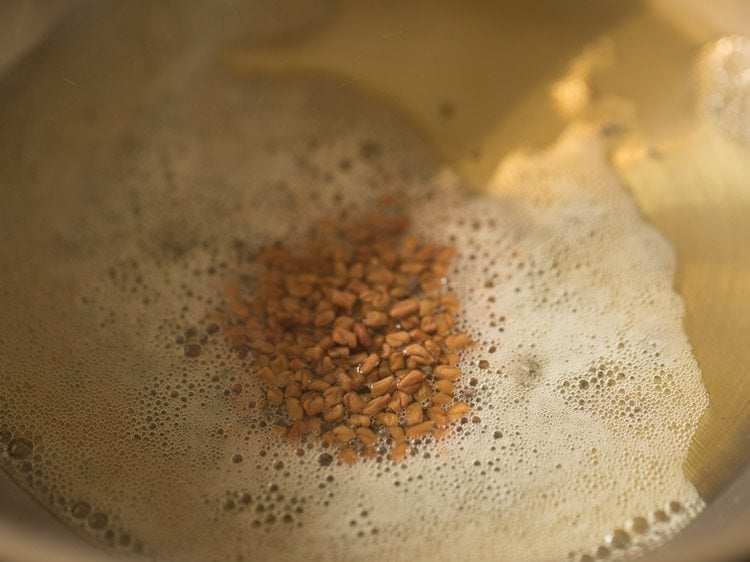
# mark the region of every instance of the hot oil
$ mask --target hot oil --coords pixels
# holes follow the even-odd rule
[[[107,49],[91,54],[86,37],[64,37],[47,64],[76,59],[103,74],[89,76],[84,92],[63,92],[44,107],[25,93],[53,88],[52,78],[30,72],[4,91],[3,117],[22,111],[46,127],[3,131],[0,169],[10,186],[2,218],[10,234],[1,247],[3,264],[12,265],[4,291],[2,408],[3,464],[16,480],[83,536],[121,550],[162,559],[327,559],[351,554],[436,558],[469,551],[481,558],[550,559],[630,556],[669,538],[703,507],[703,500],[682,472],[690,442],[708,400],[683,327],[684,304],[672,287],[676,268],[672,247],[642,216],[606,163],[612,129],[579,125],[536,156],[513,155],[495,170],[501,155],[523,138],[552,141],[568,119],[549,99],[549,81],[566,77],[566,61],[590,38],[658,19],[631,8],[590,14],[554,64],[522,77],[517,89],[483,69],[489,83],[482,121],[461,96],[464,89],[389,90],[387,85],[424,83],[402,69],[379,81],[377,70],[421,67],[429,58],[399,46],[403,67],[387,56],[388,44],[420,33],[446,37],[406,8],[370,13],[373,52],[330,48],[324,60],[352,59],[357,71],[311,63],[280,71],[303,50],[313,56],[351,17],[346,10],[322,14],[315,28],[272,44],[260,33],[249,47],[225,49],[222,35],[192,48],[189,22],[178,25],[188,39],[163,40],[163,57],[134,68]],[[461,358],[467,376],[478,379],[473,408],[479,420],[457,425],[454,436],[440,443],[423,443],[401,464],[363,460],[351,468],[331,462],[316,445],[296,447],[277,440],[259,403],[259,383],[220,337],[202,329],[206,311],[220,303],[222,285],[235,274],[233,263],[277,238],[296,239],[315,221],[351,209],[367,210],[381,193],[397,187],[410,203],[419,234],[460,248],[451,282],[464,303],[463,324],[481,343]],[[504,37],[486,22],[520,21],[546,27],[542,13],[515,8],[490,18],[442,4],[428,14],[444,22],[467,18],[460,30],[487,29],[478,42],[485,50]],[[100,36],[137,37],[138,22],[171,17],[170,11],[129,7]],[[427,129],[462,175],[447,168],[423,134]],[[536,117],[525,138],[514,100]],[[185,342],[199,343],[199,357],[185,357]],[[520,124],[511,131],[491,130],[496,122]],[[556,51],[538,44],[537,63]],[[627,104],[616,103],[617,116],[628,117]],[[481,184],[488,194],[468,197]],[[527,99],[541,102],[531,113]],[[84,167],[76,154],[89,154]]]

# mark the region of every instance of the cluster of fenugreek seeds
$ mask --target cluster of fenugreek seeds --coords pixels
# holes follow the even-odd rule
[[[320,438],[324,446],[337,448],[340,461],[349,464],[361,458],[389,454],[394,463],[405,457],[415,445],[428,438],[440,439],[448,434],[451,423],[466,417],[471,408],[457,396],[459,351],[472,343],[469,334],[454,329],[460,302],[446,287],[455,248],[423,241],[409,233],[409,219],[385,209],[353,221],[326,220],[317,224],[301,251],[292,252],[278,244],[263,249],[258,256],[262,271],[252,292],[245,295],[237,288],[228,291],[224,335],[235,349],[251,354],[251,375],[261,379],[267,408],[275,409],[281,422],[274,427],[279,435],[293,441]]]

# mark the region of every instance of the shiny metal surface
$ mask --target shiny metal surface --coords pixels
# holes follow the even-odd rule
[[[655,560],[727,560],[750,552],[750,464],[750,379],[745,375],[750,358],[747,336],[750,331],[750,148],[723,137],[697,116],[695,87],[691,69],[705,43],[728,32],[750,33],[746,2],[712,1],[604,2],[430,2],[339,4],[324,20],[302,21],[277,37],[272,25],[238,34],[223,42],[217,29],[202,29],[200,24],[182,21],[176,31],[219,46],[217,62],[237,73],[296,71],[323,71],[341,76],[341,88],[365,86],[404,109],[440,152],[479,188],[491,175],[501,158],[517,148],[545,145],[571,121],[583,118],[613,125],[611,161],[633,193],[645,215],[673,241],[680,261],[677,285],[687,304],[686,326],[711,402],[695,437],[685,469],[710,506],[675,542],[650,557]],[[18,495],[4,474],[0,480],[0,559],[52,560],[36,537],[50,537],[50,550],[56,541],[80,543],[26,497]],[[33,72],[60,72],[61,87],[75,87],[86,82],[59,68],[74,69],[77,61],[59,60],[52,64],[56,35],[52,35],[44,57],[26,63],[22,70],[33,84]],[[591,97],[581,105],[554,94],[555,85],[570,76],[585,79]],[[89,6],[71,14],[67,29],[74,29],[78,19],[94,26],[98,17],[114,17],[106,9]],[[268,22],[284,20],[294,3],[267,5]],[[123,53],[135,66],[146,65],[144,50]],[[29,35],[39,36],[46,26],[30,24]],[[160,56],[168,56],[175,43],[167,38]],[[29,535],[7,526],[8,519],[27,529]],[[128,41],[129,37],[102,37],[98,41]],[[22,118],[0,125],[23,128]],[[18,33],[17,44],[33,41]],[[138,89],[126,93],[137,103]],[[83,18],[91,9],[100,15]]]

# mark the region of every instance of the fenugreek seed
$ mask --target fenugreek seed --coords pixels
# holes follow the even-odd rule
[[[356,301],[356,295],[347,292],[337,291],[332,291],[330,299],[333,304],[343,309],[347,310],[351,310],[354,305]]]
[[[395,377],[391,376],[387,377],[379,380],[373,384],[369,385],[371,394],[373,397],[377,397],[387,393],[392,390],[395,385]]]
[[[387,334],[385,338],[387,344],[394,348],[401,347],[407,344],[411,339],[410,334],[404,331],[400,331]]]
[[[360,396],[355,392],[348,392],[343,396],[342,401],[345,407],[352,413],[357,414],[363,410],[364,406],[364,402]]]
[[[356,436],[355,432],[350,428],[344,425],[339,425],[332,430],[333,433],[340,442],[346,443],[352,439]]]
[[[446,348],[450,350],[454,350],[462,348],[468,346],[471,342],[470,338],[468,334],[464,332],[459,334],[447,336],[444,342]]]
[[[374,285],[390,285],[393,281],[394,277],[392,272],[384,268],[380,268],[368,272],[366,278],[368,282]]]
[[[327,422],[332,422],[337,421],[343,418],[345,413],[344,408],[342,404],[337,404],[323,411],[323,419]]]
[[[389,360],[390,370],[395,372],[404,368],[405,364],[404,356],[401,353],[395,352],[390,355]]]
[[[250,342],[249,347],[254,350],[269,354],[274,352],[274,348],[271,344],[264,340],[257,339]]]
[[[352,381],[352,385],[354,390],[358,390],[362,388],[366,385],[366,380],[364,375],[360,373],[351,373]]]
[[[306,414],[309,416],[315,416],[321,413],[325,406],[324,400],[321,396],[313,395],[314,396],[309,396],[303,399],[302,404]]]
[[[440,355],[442,350],[441,345],[435,340],[430,340],[424,341],[424,346],[433,357],[436,357]]]
[[[430,338],[427,334],[420,329],[413,329],[408,333],[412,340],[419,342],[425,342]]]
[[[390,316],[396,319],[400,319],[415,313],[419,310],[419,301],[413,298],[400,301],[390,308]]]
[[[414,363],[419,364],[431,364],[434,360],[434,358],[426,348],[420,344],[413,343],[404,348],[404,352],[408,358],[413,360]],[[407,361],[407,367],[408,365],[408,360]]]
[[[440,392],[438,392],[431,397],[431,403],[438,405],[445,405],[450,403],[454,399],[450,395]]]
[[[337,374],[337,380],[343,391],[347,392],[351,391],[353,387],[352,384],[352,380],[350,376],[342,371]]]
[[[283,394],[281,390],[277,388],[269,388],[266,392],[266,398],[269,404],[276,406],[280,405],[283,401]]]
[[[354,319],[348,316],[338,316],[334,322],[333,327],[336,328],[342,328],[348,330],[352,330],[355,323]]]
[[[359,370],[362,374],[368,374],[373,371],[374,368],[380,364],[380,357],[375,353],[371,353],[364,362],[360,365]]]
[[[406,431],[406,436],[410,439],[416,439],[422,437],[428,433],[433,427],[434,423],[432,420],[429,420],[410,427]]]
[[[402,263],[400,267],[400,271],[412,275],[416,275],[422,272],[426,268],[426,264],[423,262],[417,261],[408,262]]]
[[[385,326],[388,322],[388,317],[385,313],[378,311],[371,311],[366,314],[364,323],[368,326],[376,328]]]
[[[299,398],[301,394],[301,387],[297,382],[293,381],[286,385],[284,395],[288,398]]]
[[[372,399],[366,404],[362,411],[362,413],[369,416],[373,416],[382,411],[391,400],[391,394],[386,394]]]
[[[298,358],[296,358],[289,361],[288,365],[291,370],[293,370],[297,371],[306,367],[307,367],[307,363]]]
[[[432,334],[436,332],[438,328],[437,322],[433,316],[428,315],[421,318],[420,322],[420,326],[421,330],[428,334]]]
[[[459,356],[454,353],[446,353],[441,356],[440,362],[446,364],[450,366],[456,366],[459,361]]]
[[[349,365],[354,366],[359,364],[363,362],[366,360],[369,354],[365,352],[361,352],[353,355],[350,355],[349,360]]]
[[[349,466],[354,464],[357,460],[357,454],[355,450],[351,448],[347,447],[342,449],[339,454],[339,457],[342,463]]]
[[[342,328],[334,328],[332,334],[332,338],[335,342],[346,346],[350,348],[354,348],[357,344],[357,340],[356,336],[352,331]]]
[[[370,429],[366,427],[361,427],[356,430],[356,434],[359,440],[365,445],[374,445],[377,440],[376,434]]]
[[[304,353],[304,357],[309,361],[316,361],[320,360],[323,356],[325,352],[321,347],[317,346],[313,346],[306,349]]]
[[[279,355],[270,361],[270,366],[274,372],[279,373],[288,369],[289,365],[287,358],[283,355]]]
[[[448,293],[440,296],[438,299],[439,304],[447,311],[453,314],[457,313],[460,308],[460,304],[458,298],[454,294]]]
[[[382,425],[387,427],[391,427],[395,426],[399,423],[399,419],[398,415],[390,412],[384,412],[377,415],[376,418],[376,422]]]
[[[436,426],[444,426],[448,424],[450,420],[447,414],[443,408],[438,406],[431,406],[427,411],[428,418],[434,422]]]
[[[391,302],[390,296],[386,293],[378,293],[378,295],[372,300],[372,304],[373,308],[377,311],[385,311],[389,306]]]
[[[300,402],[297,398],[288,398],[286,401],[286,406],[287,414],[290,420],[295,421],[299,421],[304,419],[305,414]]]
[[[279,384],[279,380],[270,367],[264,367],[258,371],[258,375],[261,380],[265,383],[270,386],[275,386]]]
[[[317,363],[315,370],[317,374],[323,376],[334,371],[336,367],[331,358],[327,356]]]
[[[329,408],[333,406],[342,402],[344,392],[341,387],[331,387],[325,390],[323,395],[326,407]]]
[[[393,448],[390,454],[390,459],[395,463],[399,462],[405,458],[408,453],[409,448],[407,443],[403,442]]]
[[[393,395],[392,400],[388,404],[389,409],[395,412],[399,412],[407,406],[412,400],[411,396],[407,394],[402,391],[396,391]]]
[[[327,382],[321,379],[317,379],[312,381],[306,386],[307,390],[323,392],[328,389],[331,385]]]
[[[366,348],[369,348],[373,343],[372,337],[366,327],[361,323],[357,323],[353,325],[353,330],[360,344],[361,345]]]
[[[400,443],[406,440],[406,436],[403,428],[399,426],[388,427],[388,432],[395,443]]]
[[[452,395],[455,391],[455,386],[450,380],[446,379],[442,379],[435,382],[435,388],[440,392],[448,395]]]
[[[397,286],[388,291],[391,297],[396,300],[402,300],[406,298],[410,294],[409,290],[402,286]]]
[[[436,302],[430,299],[422,299],[419,303],[419,313],[420,317],[424,317],[431,314],[435,310]]]
[[[355,263],[350,267],[349,272],[349,277],[355,279],[359,279],[363,277],[364,273],[364,265],[361,263]]]
[[[366,415],[358,414],[354,414],[349,417],[349,424],[353,427],[369,427],[371,422],[371,417]]]
[[[433,392],[431,386],[427,383],[423,383],[414,395],[414,399],[418,401],[423,402],[427,400],[432,396]]]
[[[468,405],[464,403],[458,403],[453,406],[447,410],[447,415],[451,421],[455,421],[459,419],[470,411],[470,409]]]
[[[341,346],[337,347],[334,347],[328,350],[328,356],[333,359],[344,358],[348,357],[349,355],[350,348],[345,346]]]
[[[416,385],[420,385],[424,380],[424,373],[420,370],[414,370],[410,371],[398,381],[397,386],[398,389],[404,391],[405,387],[406,388],[412,387]]]
[[[405,411],[407,425],[412,426],[423,422],[423,412],[421,404],[415,403],[408,406]]]
[[[439,365],[434,368],[433,373],[437,379],[446,379],[452,381],[457,379],[461,374],[458,368],[447,365]]]
[[[329,349],[335,346],[336,344],[330,336],[331,335],[327,335],[320,340],[317,345],[323,349],[324,351]]]

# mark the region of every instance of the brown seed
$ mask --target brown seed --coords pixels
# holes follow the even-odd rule
[[[280,405],[283,401],[283,394],[281,390],[277,388],[270,388],[266,390],[266,398],[268,402],[272,405],[276,406]]]
[[[375,415],[384,409],[391,400],[391,394],[384,394],[386,395],[379,396],[369,401],[365,406],[362,411],[363,414],[371,416]]]
[[[324,354],[324,349],[318,346],[313,346],[306,349],[304,353],[304,357],[309,361],[317,361],[321,359]]]
[[[356,347],[357,343],[357,339],[355,334],[351,331],[343,328],[334,328],[332,335],[332,339],[337,343],[352,348]]]
[[[395,443],[400,443],[406,440],[406,436],[403,428],[399,426],[388,427],[389,434]]]
[[[398,389],[406,392],[406,388],[417,386],[418,387],[414,389],[414,393],[424,380],[424,373],[420,370],[414,370],[410,371],[398,381],[397,386]]]
[[[343,390],[344,392],[348,392],[352,390],[353,386],[351,377],[342,370],[341,372],[337,373],[336,378],[337,381]]]
[[[258,375],[261,380],[265,383],[270,386],[277,386],[280,382],[279,380],[270,367],[264,367],[258,371]]]
[[[270,354],[274,352],[274,348],[271,344],[264,340],[257,339],[250,342],[249,346],[250,348],[261,352]]]
[[[407,424],[411,426],[421,423],[423,420],[423,412],[421,404],[413,403],[406,408],[405,412]]]
[[[389,345],[394,348],[403,346],[407,344],[411,339],[410,334],[404,331],[398,331],[386,335],[385,339],[388,344]]]
[[[351,310],[354,305],[357,299],[356,295],[348,292],[336,291],[331,292],[331,302],[335,305],[343,309],[347,310]]]
[[[348,392],[343,396],[342,400],[345,407],[351,412],[356,414],[361,412],[364,407],[364,402],[360,396],[355,392]]]
[[[436,302],[430,299],[422,299],[419,303],[419,315],[422,317],[429,315],[433,312],[436,306]]]
[[[354,464],[357,460],[357,454],[355,450],[351,448],[347,447],[342,449],[339,454],[339,457],[342,463],[349,466]]]
[[[334,322],[333,327],[336,328],[342,328],[348,330],[352,330],[355,322],[354,319],[348,316],[338,316]]]
[[[359,342],[363,347],[367,348],[371,347],[373,343],[371,335],[363,323],[355,323],[353,329],[353,330]]]
[[[344,408],[342,404],[337,404],[325,410],[323,414],[323,419],[327,422],[332,422],[337,421],[343,418],[345,413]]]
[[[365,445],[374,445],[377,440],[376,434],[370,429],[366,427],[361,427],[356,430],[356,434],[360,441]]]
[[[293,381],[286,385],[284,395],[288,398],[299,398],[301,394],[301,387],[297,382]]]
[[[385,311],[389,306],[391,302],[390,296],[386,293],[379,293],[372,301],[372,306],[378,311]]]
[[[320,414],[323,410],[325,406],[324,400],[321,396],[317,395],[311,395],[303,398],[302,403],[305,413],[309,416],[314,416]]]
[[[405,365],[404,355],[398,352],[395,352],[390,355],[389,359],[389,363],[391,371],[397,371],[403,369]]]
[[[372,397],[377,397],[391,391],[395,385],[395,377],[391,375],[369,385],[370,390]]]
[[[344,392],[341,387],[330,387],[324,391],[323,397],[325,402],[326,408],[333,406],[342,402]]]
[[[405,354],[410,358],[411,358],[419,364],[429,364],[434,361],[433,356],[429,353],[425,347],[420,344],[414,344],[407,345],[404,350]]]
[[[453,406],[447,410],[447,414],[451,421],[455,421],[459,419],[470,411],[470,409],[468,405],[464,403],[458,403]]]
[[[419,389],[414,395],[414,399],[418,401],[423,402],[427,400],[432,396],[433,392],[431,386],[427,383],[423,383]]]
[[[317,379],[310,382],[306,385],[307,390],[315,391],[319,392],[323,392],[328,389],[331,385],[327,382],[321,379]]]
[[[349,424],[353,427],[369,427],[371,423],[371,416],[360,414],[354,414],[349,417]]]
[[[288,398],[286,401],[286,406],[287,414],[290,420],[295,421],[299,421],[303,419],[305,415],[302,407],[298,398]]]
[[[390,412],[384,412],[377,415],[376,418],[377,423],[382,425],[388,427],[396,426],[399,421],[398,415]]]
[[[470,338],[468,334],[464,332],[459,334],[447,336],[445,339],[445,347],[450,350],[459,349],[468,346],[471,342]]]
[[[393,395],[392,400],[388,404],[389,409],[395,412],[399,412],[409,404],[410,404],[412,400],[411,396],[401,391],[396,391]]]
[[[439,379],[456,380],[461,374],[458,368],[445,365],[439,365],[434,368],[433,372],[436,378]]]
[[[435,386],[438,391],[445,394],[449,395],[453,395],[455,391],[455,386],[450,380],[446,379],[442,379],[435,382]]]
[[[454,399],[450,395],[441,392],[434,394],[431,398],[431,403],[439,405],[445,405],[450,403]]]
[[[383,268],[379,268],[371,271],[367,274],[366,278],[369,283],[376,285],[388,285],[392,283],[394,278],[393,273],[388,270]]]
[[[400,319],[415,313],[419,310],[419,301],[413,298],[400,301],[390,308],[390,316],[397,319]]]
[[[406,431],[406,436],[410,439],[414,439],[422,437],[428,433],[433,427],[434,423],[432,420],[429,420],[410,427]]]
[[[356,437],[356,433],[350,428],[344,425],[339,425],[332,430],[334,435],[340,442],[345,443]]]
[[[372,353],[367,358],[359,367],[359,371],[364,374],[368,374],[373,371],[374,368],[379,365],[380,361],[378,354]]]
[[[336,367],[331,358],[326,356],[316,365],[315,370],[317,374],[322,376],[327,374],[333,371]]]
[[[376,328],[385,326],[388,321],[388,317],[385,313],[378,311],[371,311],[366,314],[364,323],[368,326]]]
[[[391,461],[395,463],[401,461],[408,453],[409,449],[408,444],[404,442],[400,444],[393,448],[390,454]]]
[[[445,426],[449,424],[450,420],[448,416],[443,408],[438,406],[433,406],[428,408],[427,412],[429,419],[433,421],[436,426]]]
[[[315,315],[315,319],[314,323],[316,328],[321,328],[324,326],[328,326],[336,317],[336,313],[332,310],[325,310]]]

